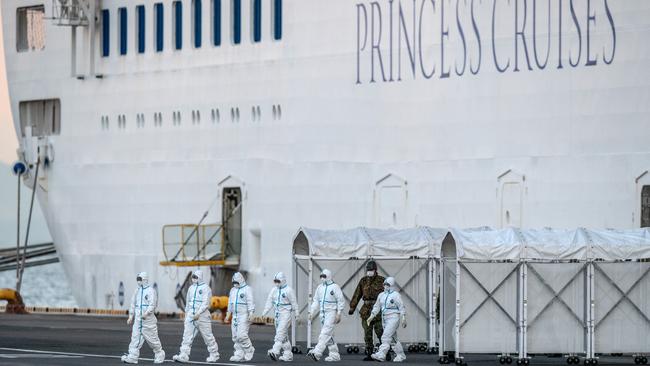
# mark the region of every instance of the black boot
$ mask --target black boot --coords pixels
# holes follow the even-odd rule
[[[373,361],[375,360],[371,358],[372,350],[373,349],[366,346],[365,352],[364,352],[366,356],[365,357],[363,360],[364,361]]]

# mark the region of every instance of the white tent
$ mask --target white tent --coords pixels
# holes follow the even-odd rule
[[[320,271],[325,268],[332,270],[335,279],[342,288],[347,303],[352,296],[358,282],[365,274],[365,263],[371,258],[377,262],[380,274],[394,276],[408,308],[407,318],[411,326],[400,333],[403,341],[412,343],[421,342],[430,347],[435,346],[435,278],[436,264],[434,257],[439,257],[441,244],[448,230],[419,227],[404,230],[358,228],[346,230],[321,230],[305,228],[300,229],[294,240],[294,282],[301,307],[300,314],[306,314],[309,302],[316,287]],[[358,315],[350,316],[344,311],[344,320],[337,328],[337,342],[344,344],[361,344],[363,333]],[[306,341],[309,348],[313,337],[311,323],[292,332],[295,340]]]
[[[557,353],[580,354],[591,360],[597,352],[644,352],[649,348],[645,340],[650,339],[650,249],[650,230],[526,229],[441,229],[419,227],[404,230],[358,228],[347,230],[300,229],[294,240],[294,282],[302,304],[307,304],[316,285],[317,271],[329,267],[349,300],[357,282],[363,275],[365,262],[372,257],[380,264],[380,271],[397,278],[403,295],[408,301],[410,324],[417,324],[405,332],[400,330],[400,337],[407,342],[426,342],[429,347],[440,346],[440,356],[446,351],[454,351],[458,357],[463,353],[480,353],[517,354],[525,363],[529,353]],[[339,342],[361,343],[361,329],[358,319],[349,318],[338,328]],[[307,325],[294,339],[306,340],[309,346],[313,337],[311,325]],[[637,335],[634,340],[615,340],[624,332]],[[440,296],[440,313],[438,318],[435,309]],[[485,337],[485,334],[499,334],[499,337]]]

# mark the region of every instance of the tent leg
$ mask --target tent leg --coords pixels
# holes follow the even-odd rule
[[[292,317],[291,328],[291,342],[293,347],[297,346],[296,345],[296,333],[295,329],[296,325],[296,319],[293,315]],[[297,277],[298,269],[297,265],[297,261],[294,257],[293,276],[293,285],[294,291],[298,292],[297,283],[298,285]]]
[[[587,299],[586,303],[588,307],[587,312],[587,324],[588,322],[587,331],[587,358],[593,359],[595,356],[594,347],[595,343],[594,324],[595,311],[594,290],[594,266],[593,262],[589,262],[587,268]]]
[[[429,299],[428,309],[429,315],[429,337],[428,341],[429,345],[429,349],[435,346],[435,311],[436,295],[434,290],[435,286],[435,264],[433,258],[429,258],[428,269],[428,293],[430,294]]]
[[[456,358],[460,358],[460,264],[458,258],[455,262],[456,282],[456,291],[455,314],[455,326],[454,330],[455,334],[455,354]]]
[[[528,290],[527,281],[527,262],[521,262],[520,267],[519,276],[520,274],[519,282],[520,296],[519,303],[520,313],[520,317],[519,344],[519,358],[523,359],[527,358],[527,330],[528,324],[527,301],[527,288]]]
[[[309,273],[308,278],[308,303],[307,328],[307,348],[310,349],[311,347],[312,326],[311,321],[309,318],[309,308],[313,298],[313,260],[310,256],[308,269]]]
[[[446,316],[445,301],[445,283],[446,274],[447,270],[445,265],[445,261],[441,259],[440,280],[441,285],[440,288],[440,325],[438,333],[438,344],[439,356],[442,357],[446,348],[444,336],[446,332],[445,323]]]

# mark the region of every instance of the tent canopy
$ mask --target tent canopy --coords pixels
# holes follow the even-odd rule
[[[569,229],[523,229],[511,228],[503,229],[479,228],[469,229],[420,227],[405,229],[375,229],[359,227],[354,229],[340,230],[326,230],[301,228],[293,240],[294,255],[309,255],[315,257],[342,258],[389,257],[433,257],[450,256],[449,250],[443,250],[443,243],[445,248],[452,248],[453,256],[468,260],[577,260],[581,261],[596,259],[609,261],[620,260],[632,260],[650,258],[650,229],[611,230]]]

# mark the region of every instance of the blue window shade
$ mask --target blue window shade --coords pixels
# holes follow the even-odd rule
[[[164,20],[163,3],[156,3],[154,7],[155,9],[155,23],[156,45],[156,51],[159,52],[163,51],[164,30],[163,25],[164,27]]]
[[[241,44],[241,15],[242,11],[241,6],[241,0],[232,0],[233,22],[232,27],[233,25],[233,44]]]
[[[145,53],[145,9],[144,5],[140,5],[136,7],[137,11],[137,20],[138,36],[137,41],[138,39],[138,53]]]
[[[182,49],[182,4],[180,1],[176,1],[173,3],[174,9],[174,31],[175,35],[174,40],[175,49],[178,50]]]
[[[278,40],[282,39],[282,0],[274,0],[274,15],[273,13],[274,21],[274,40]]]
[[[105,9],[102,12],[102,57],[108,57],[110,53],[110,15],[109,10]]]
[[[202,43],[202,0],[194,0],[194,15],[193,13],[194,19],[194,48],[200,48]]]
[[[221,4],[221,0],[213,0],[213,25],[212,23],[213,29],[213,42],[214,46],[221,46],[221,17],[222,11]]]
[[[128,27],[127,22],[127,9],[123,7],[119,9],[119,16],[120,38],[120,45],[119,49],[120,51],[120,55],[127,55],[127,31]]]
[[[253,38],[254,42],[260,42],[262,37],[262,0],[253,0]]]

